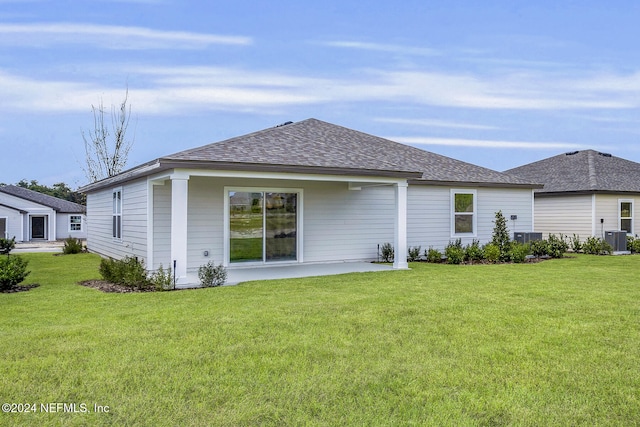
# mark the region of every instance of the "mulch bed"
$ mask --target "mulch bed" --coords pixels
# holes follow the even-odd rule
[[[149,292],[153,292],[157,290],[152,287],[130,287],[122,285],[112,283],[107,281],[101,280],[89,280],[85,281],[79,282],[80,285],[92,288],[108,293],[128,293]]]
[[[13,293],[29,291],[29,290],[40,286],[39,284],[31,284],[27,285],[17,285],[12,287],[12,288],[4,290],[0,290],[0,293]]]

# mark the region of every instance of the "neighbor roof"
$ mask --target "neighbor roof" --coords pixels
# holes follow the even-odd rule
[[[507,173],[526,179],[544,183],[544,188],[535,191],[542,193],[589,192],[611,192],[615,193],[630,192],[640,192],[640,164],[611,155],[593,150],[583,150],[565,153],[536,162],[505,171]]]
[[[533,186],[529,181],[402,144],[386,139],[311,118],[296,123],[288,122],[282,125],[166,156],[141,166],[151,173],[164,169],[182,167],[242,170],[264,170],[331,174],[396,176],[410,179],[412,183],[469,183],[494,186]],[[135,177],[135,170],[126,172],[123,178],[130,179]],[[89,185],[83,190],[92,190],[97,186]]]
[[[4,186],[0,186],[0,192],[49,207],[58,212],[65,213],[83,213],[87,210],[84,206],[68,201],[51,196],[14,185],[8,185]]]

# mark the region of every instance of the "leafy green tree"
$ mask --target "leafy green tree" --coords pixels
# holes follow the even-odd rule
[[[492,237],[491,243],[499,249],[500,253],[500,261],[506,262],[510,260],[510,251],[511,247],[510,240],[506,219],[500,210],[495,215],[494,227]]]

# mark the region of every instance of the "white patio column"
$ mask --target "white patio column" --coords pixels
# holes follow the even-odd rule
[[[407,256],[407,195],[408,183],[406,181],[395,184],[396,202],[396,220],[394,238],[394,242],[395,254],[393,266],[396,269],[408,269]]]
[[[188,200],[188,176],[171,176],[171,257],[172,263],[171,267],[175,269],[176,284],[185,284],[187,281],[187,222]]]

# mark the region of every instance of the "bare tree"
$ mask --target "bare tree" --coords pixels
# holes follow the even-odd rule
[[[92,105],[94,120],[94,129],[87,134],[83,129],[82,136],[84,141],[86,156],[86,167],[83,168],[87,178],[92,183],[116,175],[122,171],[127,164],[129,152],[133,144],[133,139],[127,141],[126,134],[130,122],[131,106],[127,105],[128,99],[128,87],[124,99],[120,104],[118,109],[112,104],[111,109],[111,129],[105,121],[106,111],[101,97],[99,106]]]

